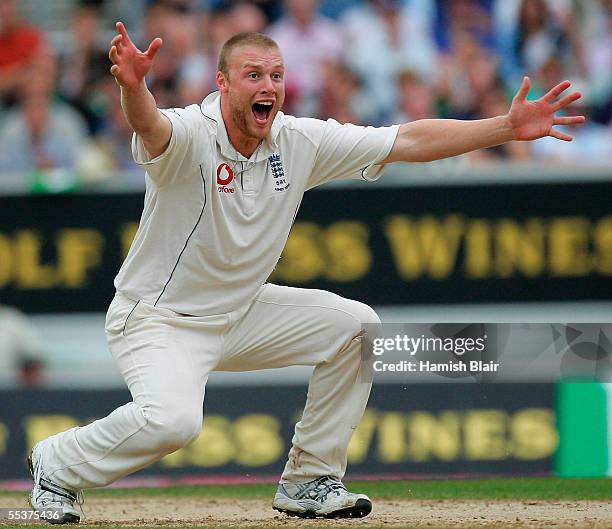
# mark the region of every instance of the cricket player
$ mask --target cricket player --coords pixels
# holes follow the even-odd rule
[[[555,113],[580,97],[579,93],[562,96],[571,84],[563,81],[538,101],[526,101],[531,82],[525,78],[506,115],[476,121],[424,120],[389,127],[375,128],[285,115],[280,111],[285,95],[282,52],[273,40],[259,33],[242,33],[227,40],[220,53],[216,82],[219,89],[199,103],[183,109],[159,110],[144,81],[163,42],[156,37],[144,53],[137,49],[120,21],[110,47],[111,72],[120,87],[123,110],[134,132],[132,147],[135,160],[145,169],[146,191],[144,209],[133,244],[115,281],[116,293],[107,313],[106,330],[109,347],[134,400],[114,411],[107,417],[47,438],[34,447],[29,460],[34,482],[30,503],[37,509],[58,508],[61,522],[78,523],[79,514],[74,505],[82,490],[109,484],[152,463],[190,443],[201,433],[204,392],[209,374],[215,370],[244,371],[297,365],[315,365],[302,418],[296,425],[289,456],[272,503],[276,510],[303,517],[363,517],[370,513],[373,502],[365,495],[348,492],[342,482],[346,467],[348,445],[366,407],[371,385],[364,376],[359,344],[366,324],[381,322],[370,306],[323,291],[278,286],[266,282],[281,254],[305,190],[336,179],[378,180],[387,163],[431,161],[514,140],[529,140],[549,136],[570,142],[571,137],[552,126],[583,123],[583,116],[559,117]]]

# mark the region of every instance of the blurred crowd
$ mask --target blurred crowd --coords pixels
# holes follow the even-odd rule
[[[587,113],[588,123],[575,129],[573,145],[546,139],[532,144],[516,143],[475,153],[469,159],[475,163],[502,160],[531,160],[579,165],[608,163],[612,137],[612,0],[260,0],[247,2],[226,0],[62,0],[70,17],[59,31],[45,22],[44,10],[54,3],[43,0],[0,0],[0,172],[18,172],[26,174],[73,172],[92,182],[110,175],[138,170],[130,154],[131,131],[122,115],[119,89],[109,73],[108,48],[116,19],[122,18],[134,40],[144,50],[156,35],[165,39],[147,82],[160,107],[184,106],[199,101],[214,89],[217,54],[223,42],[239,31],[266,31],[279,43],[286,63],[286,113],[362,124],[383,125],[433,117],[476,119],[505,113],[524,73],[532,76],[532,99],[540,96],[557,83],[569,77],[584,96],[569,112]]]

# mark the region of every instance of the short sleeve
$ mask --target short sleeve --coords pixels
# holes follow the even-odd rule
[[[309,178],[307,188],[311,188],[333,180],[346,179],[363,179],[369,181],[374,181],[381,177],[384,171],[384,165],[376,165],[389,155],[398,133],[399,126],[379,127],[366,127],[349,124],[342,125],[333,119],[326,121],[321,136],[312,173]]]
[[[183,174],[188,174],[188,170],[192,163],[193,155],[193,145],[194,131],[197,121],[201,116],[198,105],[192,105],[186,108],[160,109],[162,113],[169,118],[172,128],[171,138],[166,150],[155,158],[151,158],[139,136],[134,133],[132,140],[132,152],[135,162],[146,170],[150,177],[158,186],[167,185],[173,182]]]

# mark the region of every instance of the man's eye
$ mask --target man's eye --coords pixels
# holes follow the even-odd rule
[[[282,79],[282,75],[278,73],[274,74],[273,73],[273,78],[277,80],[281,80]]]
[[[258,74],[253,72],[249,74],[249,78],[256,79],[258,76]]]

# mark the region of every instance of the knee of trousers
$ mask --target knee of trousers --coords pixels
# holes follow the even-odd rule
[[[191,409],[178,409],[175,407],[168,406],[166,407],[152,407],[147,410],[149,415],[148,419],[150,438],[152,445],[152,450],[157,453],[171,453],[187,445],[198,437],[202,428],[203,413],[201,408]]]
[[[365,334],[373,338],[381,335],[382,331],[381,322],[380,318],[373,308],[363,303],[356,301],[351,301],[348,310],[351,317],[343,319],[341,326],[347,331],[350,336],[355,338],[363,336]]]

